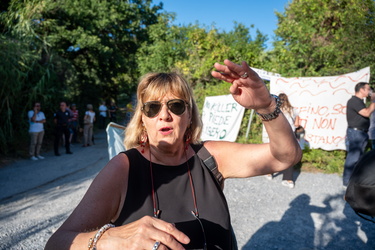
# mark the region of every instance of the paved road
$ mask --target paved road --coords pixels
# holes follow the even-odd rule
[[[280,185],[281,175],[270,181],[263,177],[256,177],[248,179],[237,179],[227,180],[225,186],[225,192],[231,212],[232,220],[240,249],[375,249],[375,225],[359,218],[343,200],[344,191],[341,186],[341,177],[334,175],[303,173],[295,173],[297,180],[295,189],[289,189]],[[51,153],[45,155],[47,159],[39,161],[22,160],[0,169],[0,249],[42,249],[49,237],[67,217],[78,203],[90,184],[92,180],[108,161],[106,138],[105,131],[96,134],[96,145],[88,148],[83,148],[78,145],[72,147],[73,155],[63,155],[57,158]]]

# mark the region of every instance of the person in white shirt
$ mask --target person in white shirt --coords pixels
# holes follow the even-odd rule
[[[108,109],[106,105],[105,101],[103,101],[99,108],[99,127],[100,129],[104,129],[106,125],[106,120]]]
[[[45,115],[44,114],[41,110],[41,106],[40,102],[35,102],[33,109],[28,112],[28,118],[30,126],[29,129],[30,138],[31,138],[30,142],[29,153],[32,161],[33,160],[44,159],[44,157],[40,155],[40,151],[43,140],[44,134],[44,125],[43,125],[46,121]]]
[[[85,113],[84,122],[84,142],[83,147],[85,147],[93,145],[92,136],[93,138],[93,124],[95,121],[95,113],[93,110],[93,105],[88,103],[87,108],[88,109]]]

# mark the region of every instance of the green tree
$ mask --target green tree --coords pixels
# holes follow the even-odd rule
[[[256,36],[254,40],[250,34],[250,28],[254,28],[253,24],[249,29],[244,25],[240,23],[235,22],[233,31],[225,32],[220,36],[223,38],[225,44],[230,47],[228,58],[236,62],[247,61],[250,66],[258,68],[259,67],[263,67],[261,60],[261,56],[264,52],[266,48],[265,44],[268,39],[266,35],[264,35],[258,30],[256,30]]]
[[[31,109],[33,102],[38,101],[43,104],[43,110],[51,112],[51,104],[56,96],[61,96],[61,87],[57,83],[56,67],[52,63],[41,64],[40,52],[41,48],[35,45],[31,46],[28,42],[17,40],[8,36],[0,35],[0,55],[2,59],[0,62],[0,76],[1,80],[0,87],[0,113],[2,118],[0,120],[0,156],[12,152],[22,151],[22,148],[29,141],[24,139],[28,137],[27,111]]]
[[[117,98],[117,93],[127,92],[134,87],[134,83],[138,76],[136,69],[135,53],[142,42],[148,39],[147,26],[157,22],[157,12],[162,6],[151,6],[151,0],[139,0],[127,1],[109,0],[105,1],[83,0],[56,1],[52,0],[20,1],[12,1],[7,14],[8,23],[11,29],[16,31],[19,35],[30,34],[45,44],[45,60],[49,59],[51,53],[57,53],[64,61],[69,63],[70,70],[64,74],[64,81],[66,88],[66,96],[79,102],[98,104],[100,99]]]
[[[175,70],[177,62],[186,58],[186,46],[188,46],[188,41],[186,38],[186,33],[188,28],[168,25],[174,18],[174,14],[168,13],[163,13],[159,18],[159,22],[148,27],[150,39],[143,42],[136,55],[137,59],[137,63],[139,66],[138,70],[141,75],[150,72],[165,72]]]
[[[184,26],[169,25],[170,19],[173,20],[173,15],[167,14],[160,18],[158,23],[149,27],[150,40],[144,42],[137,54],[139,68],[141,75],[150,71],[170,71],[172,70],[181,72],[189,81],[194,86],[198,84],[209,85],[218,83],[211,76],[211,71],[215,62],[221,62],[227,58],[237,62],[244,60],[252,63],[252,66],[256,67],[260,65],[259,56],[264,50],[264,44],[267,38],[258,31],[256,39],[252,39],[248,28],[241,24],[236,23],[233,31],[220,33],[214,28],[209,29],[201,26],[199,24]]]
[[[312,76],[335,75],[354,71],[367,66],[375,66],[375,2],[372,0],[294,0],[286,8],[284,13],[276,13],[278,20],[278,27],[275,32],[278,38],[274,45],[274,50],[269,54],[273,65],[279,72],[285,76]]]
[[[163,5],[151,6],[151,0],[134,0],[128,1],[108,0],[104,1],[90,0],[34,0],[22,1],[12,0],[2,2],[0,7],[3,11],[0,15],[0,27],[1,31],[0,44],[3,59],[0,63],[0,73],[3,78],[1,92],[1,112],[6,119],[0,121],[0,148],[1,152],[17,151],[18,141],[27,141],[24,131],[27,135],[26,113],[32,102],[37,100],[46,103],[51,107],[42,106],[50,111],[51,118],[53,110],[58,107],[57,103],[63,99],[80,103],[84,105],[88,103],[99,104],[100,99],[109,99],[128,98],[134,90],[138,76],[135,54],[141,43],[148,39],[148,26],[157,22],[158,12]]]

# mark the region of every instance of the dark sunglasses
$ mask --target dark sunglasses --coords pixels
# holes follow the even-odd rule
[[[144,104],[141,110],[147,117],[152,118],[158,115],[161,109],[163,104],[159,101],[151,101],[144,103]],[[179,99],[171,99],[173,100],[169,100],[166,104],[169,110],[176,115],[180,115],[184,113],[188,104],[183,100]]]

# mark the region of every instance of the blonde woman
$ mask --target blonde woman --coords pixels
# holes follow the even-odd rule
[[[281,93],[280,92],[279,97],[282,102],[282,103],[280,108],[290,125],[293,131],[299,126],[300,119],[299,118],[298,111],[293,107],[289,101],[288,97],[285,93]],[[286,186],[290,188],[294,188],[293,171],[293,165],[287,169],[283,171],[283,174],[282,185]]]
[[[217,177],[212,174],[197,154],[204,147],[216,161],[216,166],[222,181],[228,178],[245,178],[283,170],[299,161],[301,157],[301,150],[287,121],[279,108],[280,102],[278,97],[270,94],[264,83],[254,71],[244,62],[240,65],[225,59],[224,65],[216,63],[211,76],[231,83],[230,92],[238,103],[244,107],[256,110],[266,126],[270,140],[269,144],[243,144],[220,141],[200,142],[202,126],[198,109],[193,97],[193,92],[187,81],[181,76],[175,73],[151,73],[144,76],[139,83],[137,93],[137,104],[134,115],[126,130],[125,143],[127,150],[112,158],[95,179],[81,202],[70,216],[48,241],[45,249],[159,249],[238,249],[231,228],[229,209]]]

